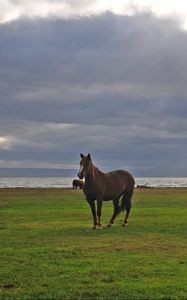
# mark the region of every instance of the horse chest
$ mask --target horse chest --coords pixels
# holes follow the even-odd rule
[[[86,183],[83,190],[85,195],[88,201],[89,200],[95,200],[99,198],[103,198],[103,191],[98,188],[93,186],[94,185],[86,185]]]

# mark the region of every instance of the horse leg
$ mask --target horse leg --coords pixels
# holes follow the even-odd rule
[[[102,200],[97,200],[97,210],[98,224],[99,229],[101,229],[102,225],[101,224],[101,216],[102,204]]]
[[[127,200],[126,213],[124,221],[122,225],[123,226],[129,225],[128,224],[128,218],[130,213],[131,207],[131,196],[133,195],[129,195]]]
[[[119,207],[120,209],[119,204],[119,198],[115,198],[114,200],[113,198],[114,211],[112,216],[108,225],[108,227],[111,227],[114,222],[115,219],[119,211]]]
[[[92,212],[93,220],[93,229],[96,229],[97,227],[97,219],[95,206],[95,202],[93,201],[88,201],[89,204]]]

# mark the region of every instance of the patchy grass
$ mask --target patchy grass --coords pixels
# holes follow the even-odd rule
[[[61,189],[0,189],[0,299],[65,299],[103,299],[168,299],[172,300],[187,299],[187,288],[186,284],[187,274],[187,189],[154,189],[136,190],[133,200],[134,205],[131,213],[129,226],[125,227],[121,226],[124,215],[119,216],[113,227],[95,231],[91,229],[92,222],[90,210],[81,191]],[[103,212],[103,225],[107,224],[112,212],[112,202],[104,203]]]

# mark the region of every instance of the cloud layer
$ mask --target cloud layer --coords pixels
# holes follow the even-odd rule
[[[153,14],[156,16],[172,16],[178,17],[181,21],[183,28],[187,28],[187,4],[185,0],[180,0],[180,4],[177,0],[130,0],[96,0],[92,1],[84,0],[57,0],[53,1],[45,0],[34,0],[30,1],[18,0],[2,0],[1,6],[0,19],[0,23],[5,23],[10,22],[16,20],[28,18],[30,19],[51,17],[60,18],[77,18],[102,14],[108,12],[119,15],[130,16],[135,15],[138,13],[143,13],[148,12]]]
[[[0,44],[1,49],[0,64],[0,88],[1,92],[0,129],[0,166],[30,166],[30,164],[51,167],[67,166],[78,163],[80,152],[91,152],[97,164],[106,170],[113,168],[128,168],[137,176],[187,176],[186,169],[187,120],[186,122],[187,104],[186,100],[187,94],[187,33],[181,29],[179,19],[169,18],[160,18],[147,14],[141,14],[130,16],[121,16],[108,13],[101,15],[76,19],[61,20],[51,19],[24,20],[6,24],[0,26]]]

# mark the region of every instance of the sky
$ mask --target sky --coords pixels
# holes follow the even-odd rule
[[[137,177],[180,177],[187,177],[187,16],[187,1],[115,0],[98,0],[94,1],[82,0],[51,1],[43,0],[1,0],[0,7],[0,168],[15,168],[78,169],[80,153],[91,153],[93,161],[100,169],[107,172],[113,169],[127,169]]]

